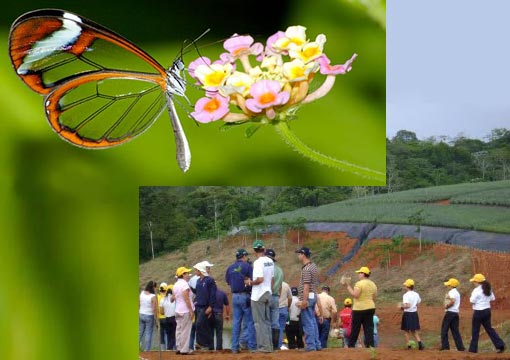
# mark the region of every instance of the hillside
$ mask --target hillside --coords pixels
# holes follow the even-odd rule
[[[314,208],[303,208],[295,211],[263,217],[263,221],[253,222],[235,236],[192,242],[183,250],[172,252],[140,265],[140,288],[149,280],[172,282],[175,269],[180,266],[190,266],[206,259],[215,264],[211,272],[221,289],[230,291],[224,281],[225,270],[234,260],[235,251],[241,247],[249,250],[255,236],[263,238],[267,247],[276,250],[278,262],[284,270],[286,280],[292,286],[298,284],[301,267],[294,252],[296,248],[305,245],[312,249],[314,262],[318,264],[321,271],[321,282],[330,286],[339,307],[347,293],[340,283],[341,274],[351,274],[355,280],[354,270],[364,265],[372,268],[372,278],[378,286],[377,311],[381,319],[380,332],[385,335],[381,348],[399,349],[402,345],[402,335],[400,331],[400,314],[395,305],[402,297],[402,282],[409,277],[414,279],[423,301],[419,309],[422,333],[427,349],[437,349],[439,345],[440,320],[443,313],[442,304],[445,292],[444,281],[451,277],[457,277],[461,283],[459,290],[462,295],[460,328],[465,342],[469,342],[471,309],[468,299],[472,289],[469,279],[474,273],[484,273],[491,282],[497,299],[493,305],[493,324],[504,337],[508,336],[510,312],[510,288],[506,276],[510,263],[510,253],[486,251],[470,247],[449,245],[470,237],[476,240],[476,247],[485,248],[496,241],[510,244],[510,180],[490,183],[464,184],[414,190],[339,202]],[[305,220],[302,226],[286,231],[281,226],[301,217]],[[491,343],[482,335],[480,346],[483,352],[491,351]],[[430,242],[426,237],[447,236],[448,241]],[[420,218],[418,222],[410,226],[409,218],[417,213]],[[417,241],[416,224],[420,225],[423,242]],[[329,225],[330,231],[319,231],[324,222]],[[403,235],[401,242],[395,242],[392,236]],[[397,358],[401,355],[390,353],[388,358]]]
[[[510,233],[510,180],[493,182],[471,183],[416,189],[337,202],[313,208],[302,208],[297,210],[266,216],[259,219],[267,224],[279,224],[283,222],[304,218],[308,222],[353,222],[364,223],[409,224],[414,222],[424,225],[501,233]]]
[[[381,319],[380,332],[384,335],[381,348],[398,349],[403,347],[403,337],[400,328],[400,313],[395,306],[402,298],[402,282],[407,278],[413,278],[417,284],[417,290],[423,299],[419,309],[422,328],[422,336],[428,349],[437,349],[439,345],[440,320],[444,311],[441,306],[445,292],[443,281],[450,277],[457,277],[461,282],[460,291],[462,296],[460,329],[466,343],[470,335],[471,310],[468,299],[472,288],[468,278],[476,272],[484,273],[492,283],[497,299],[493,307],[493,324],[503,336],[508,336],[508,323],[510,303],[510,286],[506,278],[506,272],[510,265],[510,254],[499,254],[441,244],[424,243],[420,254],[417,239],[404,239],[400,252],[388,252],[385,246],[390,240],[374,239],[363,246],[351,261],[338,266],[334,272],[330,271],[354,245],[354,241],[343,233],[300,232],[299,240],[296,232],[288,232],[283,239],[268,234],[263,237],[267,247],[275,249],[280,266],[284,269],[285,279],[292,285],[297,285],[301,267],[294,252],[297,247],[304,244],[313,250],[313,260],[320,266],[322,283],[329,285],[339,307],[347,294],[339,282],[342,274],[351,274],[355,278],[354,270],[363,265],[369,265],[372,270],[372,278],[378,286],[377,311]],[[213,263],[212,275],[216,280],[219,287],[229,292],[223,279],[226,268],[234,259],[234,253],[240,246],[249,249],[253,239],[240,236],[220,240],[211,240],[192,243],[186,252],[174,252],[145,263],[140,266],[140,288],[149,280],[172,282],[175,268],[182,266],[190,266],[205,259]],[[491,351],[491,345],[486,336],[482,336],[480,345],[481,351]]]

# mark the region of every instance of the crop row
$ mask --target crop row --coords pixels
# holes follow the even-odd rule
[[[510,206],[510,186],[502,189],[493,189],[471,193],[464,194],[456,196],[450,199],[451,203],[460,204],[472,204],[487,205],[506,206]]]
[[[432,202],[445,199],[451,199],[460,196],[469,196],[471,193],[474,197],[478,193],[493,192],[503,191],[505,195],[501,196],[510,200],[510,196],[508,192],[510,188],[510,181],[505,181],[489,182],[477,183],[469,183],[452,185],[448,185],[410,190],[405,191],[379,195],[358,199],[352,199],[344,202],[347,203],[357,203],[361,202],[378,203],[382,203],[421,202]]]
[[[474,205],[453,205],[445,206],[434,204],[404,203],[371,203],[367,202],[354,204],[346,202],[341,202],[314,208],[305,208],[294,211],[268,216],[264,218],[266,222],[277,224],[285,218],[290,220],[302,217],[311,222],[350,222],[406,224],[410,224],[410,217],[421,212],[421,225],[447,227],[503,233],[510,233],[510,208],[502,207],[482,207]]]

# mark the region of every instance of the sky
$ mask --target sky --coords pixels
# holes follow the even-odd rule
[[[421,139],[445,135],[451,138],[461,135],[472,138],[484,139],[495,128],[510,128],[510,0],[387,0],[387,135],[390,139],[401,129],[412,131]]]

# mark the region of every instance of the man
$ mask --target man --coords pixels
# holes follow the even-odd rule
[[[197,348],[201,348],[205,350],[214,350],[213,327],[214,329],[214,314],[213,310],[216,300],[216,291],[217,289],[215,281],[209,275],[204,261],[195,265],[194,268],[199,278],[196,285],[196,298],[195,298],[197,318],[196,323],[196,338]]]
[[[283,274],[283,270],[277,264],[275,251],[272,249],[267,249],[265,252],[265,256],[269,257],[274,263],[274,277],[272,289],[272,294],[270,304],[270,308],[271,326],[273,349],[275,350],[280,349],[281,345],[279,345],[280,330],[279,317],[279,302],[281,289],[284,275]]]
[[[189,346],[191,350],[195,350],[195,338],[196,328],[197,314],[197,310],[195,307],[195,311],[194,320],[192,324],[190,336],[190,342]],[[200,277],[196,274],[195,274],[190,278],[189,282],[189,286],[193,294],[193,299],[194,305],[196,305],[195,301],[196,287],[197,282],[199,278]],[[210,274],[211,266],[215,266],[207,261],[204,261],[200,263],[206,267],[207,274]]]
[[[255,326],[257,349],[258,352],[273,352],[271,327],[270,306],[272,287],[272,283],[274,275],[274,262],[268,257],[264,255],[265,251],[265,246],[263,240],[255,240],[253,244],[253,249],[257,258],[254,262],[253,267],[253,279],[245,281],[248,286],[252,286],[251,301],[252,314]]]
[[[322,288],[322,292],[318,295],[322,319],[319,316],[317,319],[318,325],[319,337],[321,344],[321,348],[327,348],[327,343],[329,335],[330,327],[330,323],[336,323],[337,319],[337,309],[336,304],[334,298],[330,294],[330,290],[329,286],[325,285]]]
[[[230,316],[229,309],[229,303],[227,295],[221,289],[217,288],[216,293],[216,300],[215,304],[213,308],[214,316],[214,329],[216,341],[216,351],[223,350],[223,333],[224,311],[225,313],[225,318],[228,320]]]
[[[244,249],[240,249],[235,253],[236,261],[228,267],[225,276],[225,281],[230,287],[232,294],[232,311],[233,315],[232,324],[232,353],[239,353],[240,349],[240,340],[241,324],[244,324],[243,330],[247,337],[248,347],[250,351],[256,351],[255,331],[251,308],[251,302],[250,298],[251,288],[244,283],[251,279],[253,270],[248,261],[248,252]]]
[[[317,291],[319,283],[319,272],[316,264],[311,261],[311,250],[305,246],[295,251],[298,255],[298,259],[302,264],[301,276],[298,288],[298,296],[300,301],[299,305],[301,309],[301,320],[305,337],[305,351],[321,351],[321,344],[319,338],[318,328],[314,310],[317,302]],[[322,316],[321,311],[319,307],[319,316]]]
[[[288,350],[289,348],[283,344],[283,335],[289,314],[289,309],[292,303],[292,298],[293,298],[291,289],[289,285],[284,280],[282,283],[280,295],[279,300],[279,324],[280,332],[279,330],[278,348],[281,350]]]

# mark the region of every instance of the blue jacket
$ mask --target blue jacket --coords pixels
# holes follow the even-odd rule
[[[229,266],[226,272],[225,280],[231,289],[232,293],[249,292],[250,288],[246,287],[244,283],[244,279],[247,278],[251,279],[253,270],[251,265],[241,260],[237,260],[236,262]]]
[[[196,306],[203,307],[211,306],[212,309],[215,305],[216,299],[216,293],[217,287],[214,279],[206,275],[203,279],[198,279],[196,286],[196,293],[195,302]]]

